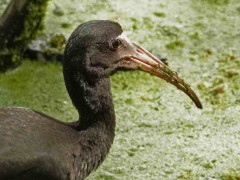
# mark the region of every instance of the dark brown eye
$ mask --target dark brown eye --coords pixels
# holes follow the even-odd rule
[[[116,39],[112,41],[112,48],[115,49],[119,48],[121,45],[121,41],[118,39]]]

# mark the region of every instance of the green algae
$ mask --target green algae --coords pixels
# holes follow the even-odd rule
[[[157,78],[142,72],[120,72],[112,77],[112,91],[114,99],[117,120],[116,137],[109,156],[100,168],[89,176],[88,180],[102,179],[123,180],[136,180],[183,179],[193,180],[198,179],[240,179],[240,123],[239,119],[240,113],[240,53],[239,39],[240,15],[239,10],[240,4],[239,0],[219,0],[215,1],[199,0],[183,0],[161,1],[153,0],[147,1],[141,0],[137,2],[131,1],[106,1],[84,0],[80,2],[76,0],[68,1],[52,0],[50,4],[47,16],[45,33],[54,34],[63,34],[68,37],[74,28],[82,22],[93,19],[110,19],[120,22],[130,39],[137,42],[153,52],[168,58],[168,62],[171,68],[178,71],[180,76],[184,78],[198,94],[204,106],[204,110],[198,110],[186,95],[172,86]],[[61,65],[53,63],[31,62],[25,61],[23,65],[16,69],[0,75],[0,106],[19,106],[30,107],[65,121],[77,120],[77,115],[68,97],[63,82]],[[63,10],[65,15],[56,17],[53,13],[56,3]],[[184,46],[180,45],[168,48],[168,43],[183,42]],[[64,22],[72,25],[67,28],[61,27]],[[157,16],[152,12],[158,12],[161,17]]]
[[[62,116],[61,114],[70,114],[69,116],[64,116],[67,118],[61,120],[67,121],[77,119],[76,113],[72,107],[69,97],[67,95],[64,85],[62,74],[62,68],[59,64],[49,63],[40,63],[27,61],[25,60],[21,66],[13,70],[0,75],[0,95],[1,93],[0,104],[2,106],[13,106],[30,107],[36,110],[42,111],[57,118],[61,119]],[[75,114],[74,119],[71,115]],[[57,113],[60,116],[56,116]],[[61,113],[60,115],[59,111],[63,113]]]

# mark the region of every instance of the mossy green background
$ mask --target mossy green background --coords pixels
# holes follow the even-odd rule
[[[75,27],[83,22],[94,19],[109,19],[119,22],[130,39],[140,44],[154,53],[167,57],[171,69],[176,70],[192,87],[197,93],[202,101],[204,110],[197,109],[188,97],[174,87],[157,78],[141,72],[120,72],[112,76],[112,91],[114,98],[115,108],[117,120],[116,137],[109,155],[100,168],[89,176],[88,180],[102,179],[107,180],[126,180],[203,179],[213,180],[217,179],[230,180],[240,179],[240,0],[234,0],[144,0],[134,1],[118,0],[114,1],[102,0],[52,0],[49,4],[49,8],[45,23],[45,31],[41,34],[64,34],[67,38]],[[19,68],[0,75],[0,106],[18,106],[29,107],[45,113],[64,121],[71,121],[77,119],[76,111],[72,105],[65,89],[62,74],[61,64],[40,62],[32,62],[26,60]],[[1,12],[4,6],[4,2],[0,7]]]

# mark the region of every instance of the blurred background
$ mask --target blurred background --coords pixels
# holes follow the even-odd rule
[[[203,104],[203,110],[197,109],[188,97],[174,87],[159,79],[140,72],[120,72],[112,76],[112,92],[114,97],[117,125],[115,141],[108,157],[97,171],[91,174],[87,179],[122,180],[197,179],[205,179],[212,180],[216,179],[233,180],[240,179],[240,21],[240,0],[140,0],[136,1],[118,0],[113,1],[107,0],[49,0],[47,6],[37,11],[42,12],[46,11],[45,16],[41,23],[41,28],[34,30],[37,32],[27,42],[26,48],[14,66],[6,68],[0,74],[0,106],[15,106],[28,107],[45,113],[63,121],[73,121],[77,119],[77,114],[69,98],[63,82],[61,59],[65,44],[72,31],[80,24],[89,20],[102,19],[117,21],[131,40],[141,45],[155,54],[167,58],[168,65],[185,79],[198,94]],[[10,2],[9,0],[0,0],[0,14],[3,14]],[[0,46],[0,55],[8,52],[8,48]],[[3,38],[7,37],[0,34],[0,44],[4,44]],[[19,51],[12,50],[14,57]],[[0,65],[4,62],[0,58]]]

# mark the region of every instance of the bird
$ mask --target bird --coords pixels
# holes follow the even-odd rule
[[[113,143],[115,132],[115,116],[113,100],[111,93],[110,76],[118,71],[131,70],[140,70],[158,77],[172,84],[189,96],[193,101],[197,107],[201,109],[202,105],[197,95],[183,79],[160,60],[145,49],[139,45],[131,41],[123,31],[119,23],[108,20],[93,20],[80,24],[72,33],[67,42],[64,53],[63,68],[63,74],[66,88],[72,102],[79,114],[79,119],[74,122],[66,122],[58,120],[43,113],[28,108],[12,107],[0,107],[0,180],[83,180],[93,171],[97,169],[106,157]]]

